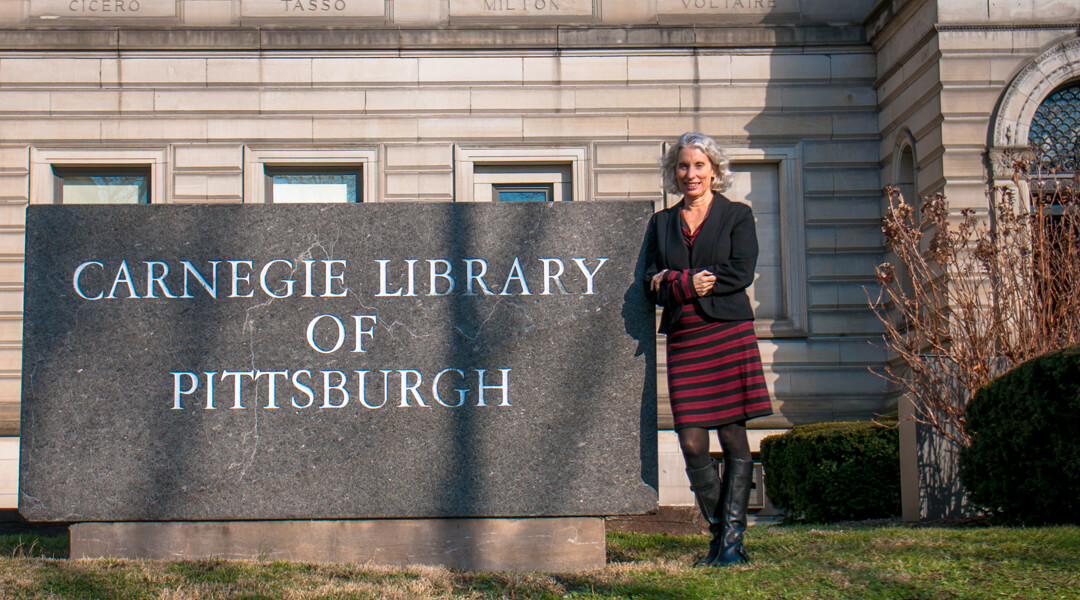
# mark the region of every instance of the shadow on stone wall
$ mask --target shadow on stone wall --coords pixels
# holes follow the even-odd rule
[[[970,503],[959,476],[959,447],[929,426],[916,425],[918,469],[919,501],[919,520],[928,521],[964,518],[974,516],[978,512]]]
[[[646,265],[645,259],[647,235],[642,241],[634,269],[634,281],[628,286],[623,298],[622,314],[626,333],[637,342],[634,357],[643,356],[645,360],[645,378],[640,395],[640,404],[641,442],[640,447],[641,473],[642,481],[658,489],[659,472],[657,438],[657,373],[656,334],[652,324],[655,319],[641,319],[642,314],[655,315],[654,306],[645,295],[644,280]]]

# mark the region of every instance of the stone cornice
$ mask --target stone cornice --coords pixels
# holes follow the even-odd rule
[[[938,24],[934,27],[940,32],[960,31],[964,32],[977,31],[1004,31],[1029,30],[1075,31],[1080,35],[1080,23],[982,23],[977,24]]]
[[[554,26],[550,27],[420,28],[293,28],[271,27],[192,28],[188,27],[156,28],[64,28],[0,29],[0,51],[85,51],[226,50],[271,51],[364,50],[523,49],[724,48],[794,46],[846,46],[866,44],[863,28],[856,26],[740,26],[736,27],[638,26],[633,27],[583,26]]]

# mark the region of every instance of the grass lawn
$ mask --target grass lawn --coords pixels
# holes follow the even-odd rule
[[[725,569],[700,569],[689,566],[706,544],[702,536],[618,533],[608,534],[608,564],[604,569],[572,574],[524,573],[468,573],[430,567],[389,568],[369,566],[211,560],[172,562],[100,559],[67,561],[66,538],[43,538],[29,535],[0,537],[0,599],[45,598],[124,599],[487,599],[503,598],[584,599],[898,599],[923,600],[1013,598],[1038,599],[1080,599],[1080,527],[1014,528],[965,527],[951,528],[800,526],[758,526],[750,529],[747,546],[753,560],[752,565]]]

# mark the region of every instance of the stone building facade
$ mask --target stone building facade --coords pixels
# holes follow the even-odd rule
[[[318,183],[352,181],[330,198],[369,202],[488,202],[522,189],[556,201],[650,200],[659,208],[678,199],[662,196],[657,165],[665,144],[686,131],[703,131],[727,146],[736,177],[731,196],[753,205],[762,247],[759,274],[752,293],[775,416],[753,422],[752,443],[794,424],[896,413],[896,395],[872,371],[890,358],[875,343],[882,330],[866,301],[884,252],[879,227],[885,185],[898,185],[911,193],[946,192],[954,206],[983,207],[996,153],[1026,144],[1035,111],[1047,97],[1080,81],[1080,5],[1071,0],[439,0],[10,0],[0,3],[0,506],[16,506],[24,219],[27,204],[79,201],[147,201],[153,203],[222,203],[296,201],[319,196]],[[661,503],[690,503],[660,374]]]

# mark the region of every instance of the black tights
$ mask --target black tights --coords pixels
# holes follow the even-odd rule
[[[710,464],[709,441],[709,429],[696,427],[689,427],[678,430],[679,443],[688,469],[699,468]],[[736,458],[748,460],[752,458],[746,431],[745,420],[720,426],[716,429],[723,453],[726,458]]]

